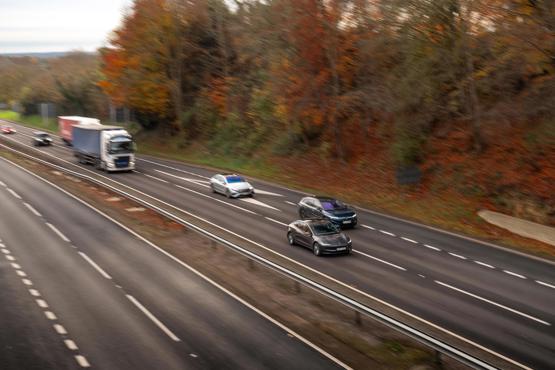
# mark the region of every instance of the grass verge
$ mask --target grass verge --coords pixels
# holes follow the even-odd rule
[[[56,133],[58,130],[58,126],[56,118],[50,118],[44,121],[42,117],[38,115],[24,116],[12,111],[0,110],[0,119],[10,120],[22,123],[35,128],[42,130]]]

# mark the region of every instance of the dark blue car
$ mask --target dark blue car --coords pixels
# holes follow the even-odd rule
[[[299,203],[299,216],[303,219],[326,219],[339,226],[344,227],[355,227],[358,221],[356,211],[339,200],[329,197],[319,196],[304,197]]]

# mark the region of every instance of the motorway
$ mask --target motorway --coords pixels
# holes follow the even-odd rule
[[[504,363],[503,367],[549,369],[555,362],[555,265],[551,262],[525,256],[476,241],[370,211],[359,210],[359,227],[346,231],[353,240],[354,253],[350,256],[317,258],[308,250],[288,245],[285,236],[286,224],[298,218],[296,204],[303,194],[282,187],[255,180],[249,180],[258,192],[255,198],[230,200],[210,192],[207,182],[213,171],[176,162],[140,155],[135,173],[106,175],[87,166],[78,165],[70,150],[57,138],[53,147],[36,149],[69,169],[91,176],[100,177],[107,183],[141,192],[147,201],[154,199],[216,226],[223,237],[240,238],[244,243],[258,246],[261,252],[284,259],[300,270],[309,271],[334,284],[338,284],[354,295],[362,295],[391,312],[396,311],[408,317],[418,325],[457,343],[466,343],[466,350],[486,353]],[[17,125],[18,134],[1,138],[30,146],[32,129]]]
[[[341,364],[313,345],[304,343],[283,326],[279,326],[214,285],[77,200],[8,162],[0,158],[0,289],[3,295],[0,310],[0,365],[3,370],[18,369],[75,369],[88,367],[102,369],[237,369],[338,369]]]

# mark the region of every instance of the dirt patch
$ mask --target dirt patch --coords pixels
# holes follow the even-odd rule
[[[12,160],[72,193],[113,217],[170,253],[208,276],[240,297],[353,367],[359,369],[408,369],[417,366],[433,369],[462,369],[466,366],[444,356],[438,358],[437,353],[371,318],[365,317],[325,296],[204,237],[197,233],[148,209],[140,212],[129,212],[128,209],[142,206],[106,189],[84,180],[55,171],[46,166],[1,150],[0,155]],[[118,202],[110,201],[110,198],[120,198]]]

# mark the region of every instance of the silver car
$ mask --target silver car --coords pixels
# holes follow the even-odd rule
[[[237,198],[243,196],[254,197],[254,188],[242,177],[238,175],[234,174],[218,174],[213,176],[210,180],[210,187],[214,193],[220,193],[225,195],[229,198]]]

